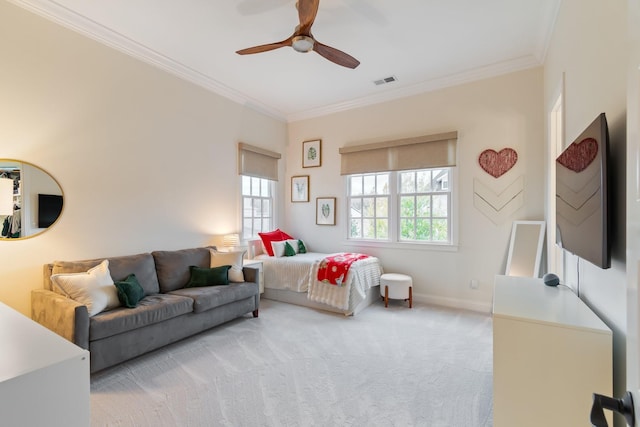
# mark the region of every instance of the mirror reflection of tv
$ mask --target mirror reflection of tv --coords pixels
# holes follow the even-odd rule
[[[602,269],[610,268],[611,260],[609,233],[609,199],[608,182],[609,134],[605,114],[601,113],[556,159],[556,243],[562,248]]]
[[[59,195],[43,194],[38,194],[38,228],[47,228],[53,224],[57,219],[61,212],[63,204],[63,197]]]

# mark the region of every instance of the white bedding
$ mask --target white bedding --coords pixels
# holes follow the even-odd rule
[[[300,254],[290,257],[273,257],[263,253],[255,257],[263,262],[264,284],[266,288],[290,290],[297,292],[307,292],[311,275],[311,267],[318,261],[324,258],[328,254],[309,252],[304,254]]]
[[[316,262],[312,267],[311,278],[308,291],[308,297],[310,300],[320,302],[346,311],[350,306],[356,306],[365,299],[367,291],[372,287],[380,284],[379,280],[382,272],[378,259],[374,257],[369,257],[364,259],[356,261],[350,266],[347,276],[346,281],[340,286],[324,283],[316,279],[320,262]]]
[[[346,311],[350,311],[366,298],[367,292],[371,287],[378,286],[382,268],[377,258],[371,257],[357,261],[352,264],[346,281],[342,287],[321,283],[316,280],[318,267],[321,260],[331,254],[309,252],[305,254],[300,254],[290,257],[273,257],[263,254],[254,257],[263,261],[264,284],[265,288],[270,289],[284,290],[307,294],[309,300],[319,302]]]

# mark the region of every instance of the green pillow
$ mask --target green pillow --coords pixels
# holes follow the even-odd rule
[[[287,242],[285,242],[284,256],[286,256],[287,257],[296,255],[296,253],[293,247]]]
[[[117,290],[118,299],[123,306],[130,308],[135,308],[140,300],[144,297],[144,290],[134,274],[130,274],[125,280],[113,282]]]
[[[222,266],[210,268],[206,268],[194,266],[190,266],[190,280],[185,286],[185,288],[221,285],[229,285],[228,275],[228,271],[231,267],[231,264]]]
[[[301,253],[307,253],[306,247],[305,246],[302,240],[298,240],[298,252]]]

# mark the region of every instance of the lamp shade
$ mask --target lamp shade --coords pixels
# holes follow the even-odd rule
[[[230,247],[237,246],[239,242],[239,235],[237,234],[228,234],[223,237],[223,245],[226,247]]]
[[[7,178],[0,178],[0,215],[13,215],[13,190],[14,184],[13,179]]]

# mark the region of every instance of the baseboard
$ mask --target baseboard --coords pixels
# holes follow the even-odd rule
[[[492,302],[483,302],[438,296],[414,293],[413,298],[414,302],[419,302],[447,307],[456,308],[486,313],[491,313],[492,309]]]

